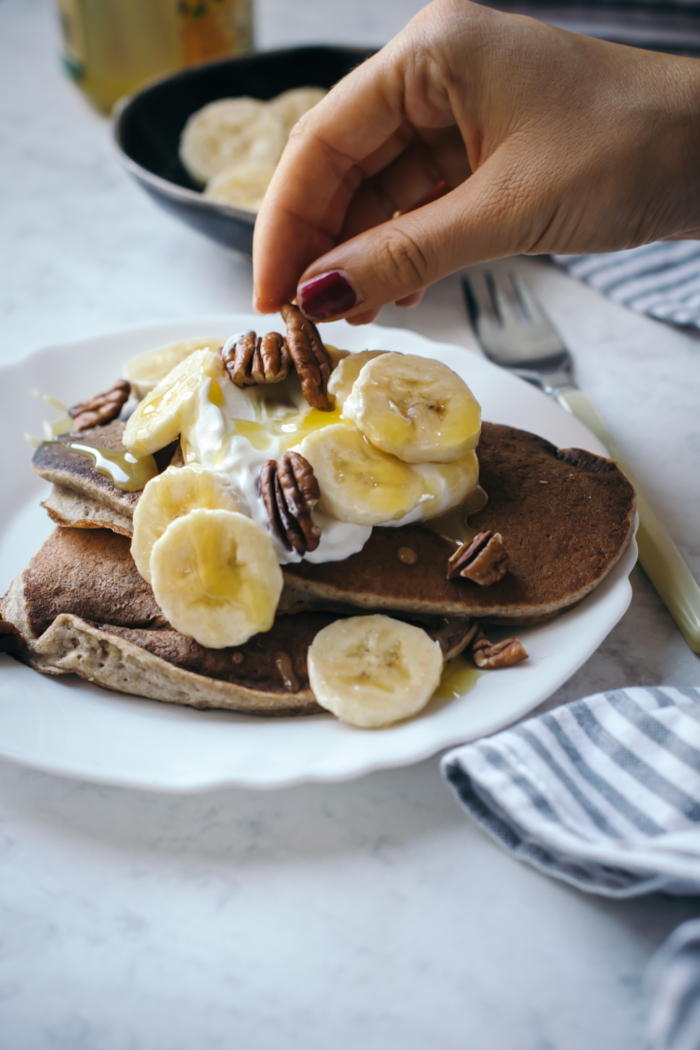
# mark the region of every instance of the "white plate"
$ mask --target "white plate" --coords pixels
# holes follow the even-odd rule
[[[0,755],[32,767],[95,781],[167,791],[196,791],[228,785],[273,788],[309,781],[335,781],[353,778],[376,769],[414,763],[448,746],[489,734],[519,718],[548,697],[589,658],[627,609],[632,595],[628,577],[637,557],[634,542],[604,583],[577,608],[546,625],[519,631],[530,656],[528,663],[480,677],[471,690],[458,700],[434,702],[416,719],[384,730],[365,731],[348,727],[328,715],[270,720],[221,712],[203,712],[107,692],[75,678],[46,678],[0,655]],[[41,420],[52,413],[30,393],[35,388],[72,404],[109,385],[120,373],[122,364],[133,355],[175,340],[204,335],[224,335],[247,328],[266,329],[266,319],[248,314],[206,317],[136,329],[45,350],[0,371],[3,406],[0,429],[4,468],[0,517],[0,595],[52,529],[38,502],[49,490],[30,470],[31,454],[22,433],[41,434]],[[482,406],[485,419],[534,431],[561,447],[576,446],[604,454],[604,448],[583,425],[543,394],[463,348],[431,342],[413,333],[373,325],[358,329],[339,321],[323,327],[326,340],[352,350],[379,347],[440,358],[466,379]],[[271,318],[269,329],[279,328],[279,319]]]

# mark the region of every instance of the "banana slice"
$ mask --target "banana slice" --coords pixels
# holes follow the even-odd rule
[[[179,155],[184,166],[195,181],[203,184],[228,165],[243,161],[255,161],[274,166],[278,161],[286,142],[285,126],[281,116],[260,100],[247,97],[216,100],[192,115],[187,122],[181,135]]]
[[[335,370],[344,359],[350,356],[350,351],[338,348],[328,343],[324,342],[324,346],[331,359],[331,371]]]
[[[220,355],[209,349],[195,350],[165,376],[139,404],[127,422],[122,440],[126,448],[137,456],[151,454],[165,447],[177,438],[181,431],[184,421],[192,411],[201,384],[208,379],[217,384],[222,400],[221,385],[227,381]]]
[[[315,106],[327,93],[325,89],[318,87],[301,87],[291,89],[273,98],[267,105],[282,118],[286,136],[302,115]]]
[[[256,633],[269,630],[272,626],[283,585],[283,580],[271,537],[263,528],[244,515],[226,510],[198,509],[171,522],[153,547],[150,564],[153,591],[159,606],[174,628],[210,649],[241,645]]]
[[[384,615],[369,615],[337,620],[321,630],[315,637],[308,651],[308,670],[311,687],[318,703],[344,721],[361,728],[376,728],[414,715],[426,705],[439,684],[443,663],[439,642],[433,640],[421,629]]]
[[[328,385],[328,392],[334,397],[336,407],[343,407],[361,370],[366,363],[388,352],[381,350],[368,350],[348,355],[341,360],[332,372]]]
[[[388,353],[364,365],[343,407],[343,416],[353,421],[368,439],[379,448],[409,463],[448,462],[456,459],[477,445],[480,433],[480,407],[466,383],[443,363],[415,355]]]
[[[412,510],[423,498],[423,479],[402,461],[377,449],[354,427],[340,423],[325,427],[305,437],[298,450],[311,464],[318,480],[321,494],[319,510],[341,521],[362,525],[375,525],[402,518]]]
[[[228,165],[217,173],[207,184],[203,196],[241,209],[257,213],[275,170],[274,164],[252,160],[246,160]]]
[[[425,502],[421,506],[421,520],[440,515],[461,504],[477,486],[479,481],[479,465],[476,452],[471,450],[457,460],[447,463],[433,463],[415,464],[412,469],[424,479]]]
[[[137,505],[134,515],[131,554],[140,574],[147,582],[151,583],[150,560],[153,547],[172,521],[187,514],[196,509],[220,509],[238,512],[242,510],[240,498],[227,476],[201,467],[195,463],[179,468],[171,467],[147,483]]]
[[[193,339],[171,343],[139,355],[127,362],[123,369],[123,377],[130,382],[135,394],[140,398],[144,397],[177,365],[196,350],[208,348],[214,350],[227,342],[225,337],[200,337]]]

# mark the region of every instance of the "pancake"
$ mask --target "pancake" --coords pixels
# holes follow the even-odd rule
[[[405,611],[474,617],[494,623],[529,624],[543,622],[578,603],[600,583],[624,553],[633,533],[635,506],[634,489],[613,461],[579,450],[560,450],[544,439],[518,429],[486,423],[479,444],[480,483],[489,496],[486,508],[469,518],[470,527],[479,532],[490,530],[500,533],[513,564],[501,581],[484,588],[466,578],[446,579],[447,560],[455,549],[454,544],[422,525],[375,529],[362,551],[343,561],[314,565],[303,562],[283,568],[287,589],[311,598],[345,602],[367,609],[401,609]],[[416,564],[407,565],[398,559],[398,550],[408,547],[416,553]]]
[[[116,509],[62,485],[54,484],[50,495],[41,505],[47,512],[52,521],[58,525],[69,526],[81,529],[109,529],[128,538],[133,535],[133,516]]]
[[[59,524],[68,524],[84,528],[101,527],[93,523],[103,518],[106,527],[112,528],[115,521],[118,526],[114,531],[129,535],[127,523],[131,521],[141,491],[127,492],[116,488],[110,478],[97,472],[90,457],[71,450],[68,446],[74,442],[118,452],[125,451],[122,440],[125,424],[121,419],[110,423],[75,433],[64,434],[52,441],[40,444],[33,457],[32,468],[40,476],[55,486],[52,496],[43,504],[52,518]],[[158,452],[155,457],[159,470],[164,470],[179,454],[179,444],[173,444]],[[69,492],[75,497],[82,497],[82,501],[74,501],[69,505],[66,497]],[[93,505],[92,515],[86,512],[87,503]]]
[[[305,611],[292,615],[278,614],[271,631],[258,634],[242,646],[215,650],[204,647],[173,629],[161,613],[149,585],[140,577],[130,556],[128,539],[109,530],[58,528],[13,583],[0,608],[0,646],[35,669],[48,674],[76,674],[100,686],[117,691],[200,708],[218,708],[264,715],[320,713],[309,685],[306,661],[307,650],[317,632],[340,616],[336,611]],[[446,662],[459,654],[473,637],[477,626],[465,620],[421,624],[441,645]]]
[[[400,610],[406,613],[480,618],[489,622],[522,625],[543,622],[578,603],[603,580],[624,552],[632,536],[635,506],[634,489],[613,461],[578,450],[561,451],[544,439],[514,428],[484,422],[478,450],[481,484],[489,496],[487,507],[470,518],[470,526],[479,531],[490,529],[501,534],[513,567],[500,582],[486,588],[460,577],[446,580],[447,560],[456,547],[421,523],[398,528],[376,527],[362,551],[343,561],[314,565],[306,562],[284,566],[285,590],[283,609],[314,610],[328,603],[352,606],[364,610]],[[84,528],[103,526],[127,535],[139,493],[120,493],[107,478],[96,474],[89,459],[66,450],[71,435],[37,449],[33,469],[60,487],[45,503],[55,521]],[[86,432],[94,444],[105,444],[106,430],[115,448],[121,447],[122,422]],[[408,565],[398,559],[400,548],[410,548],[417,556],[415,564]],[[91,517],[85,501],[94,504]]]

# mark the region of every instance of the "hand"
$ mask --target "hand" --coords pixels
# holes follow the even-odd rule
[[[627,48],[563,31],[525,17],[508,15],[462,0],[435,0],[381,51],[347,76],[294,129],[257,218],[253,250],[256,309],[269,313],[296,296],[305,313],[321,321],[344,315],[352,324],[371,321],[384,303],[413,304],[427,285],[472,263],[519,253],[581,253],[611,251],[662,239],[700,235],[700,61]],[[447,193],[418,207],[442,183]]]

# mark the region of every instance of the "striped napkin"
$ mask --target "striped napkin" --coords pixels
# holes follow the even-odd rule
[[[443,774],[475,821],[517,857],[584,890],[620,899],[660,890],[672,894],[700,894],[700,688],[636,687],[601,693],[540,715],[490,737],[452,750],[442,760]]]
[[[608,297],[635,311],[669,322],[700,327],[700,241],[659,242],[637,248],[607,254],[589,255],[553,256],[555,262],[572,276],[582,280]]]

